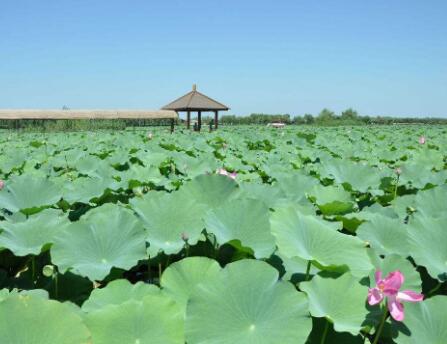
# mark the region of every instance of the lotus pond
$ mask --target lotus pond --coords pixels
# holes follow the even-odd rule
[[[7,344],[242,344],[355,343],[447,344],[447,128],[432,126],[330,128],[290,127],[282,130],[260,127],[232,127],[209,133],[146,131],[47,133],[0,132],[0,342]]]

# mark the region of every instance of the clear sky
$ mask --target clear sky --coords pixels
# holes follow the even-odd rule
[[[189,91],[193,83],[198,83],[198,90],[232,107],[230,113],[242,115],[254,112],[302,114],[307,113],[317,114],[324,106],[337,112],[352,106],[364,115],[426,116],[447,117],[447,0],[305,0],[157,0],[0,0],[0,108],[61,108],[64,104],[71,108],[139,108],[156,109]]]

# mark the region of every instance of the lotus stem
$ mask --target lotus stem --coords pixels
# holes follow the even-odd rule
[[[309,260],[307,264],[305,279],[305,281],[308,281],[310,276],[311,261]]]
[[[437,282],[439,283],[432,289],[427,293],[427,297],[429,297],[433,295],[435,293],[441,288],[442,284],[441,282]]]
[[[31,258],[31,266],[32,280],[33,284],[35,284],[36,268],[35,258],[34,254]]]
[[[185,257],[189,257],[189,245],[186,241],[185,244]]]
[[[388,314],[388,311],[386,307],[382,307],[384,308],[383,314],[380,325],[379,326],[376,332],[375,338],[373,342],[373,344],[377,344],[382,332],[385,322],[386,319]]]
[[[158,266],[159,280],[159,284],[161,281],[162,270],[162,266],[161,262],[159,262]]]
[[[397,192],[399,181],[399,175],[397,175],[396,183],[394,191],[394,199],[393,197],[394,201],[397,197]]]
[[[322,337],[320,343],[320,344],[324,344],[326,339],[329,326],[329,322],[326,318],[325,320],[325,326]]]
[[[55,271],[54,276],[55,293],[55,297],[57,300],[59,296],[58,279],[58,273],[59,272]]]

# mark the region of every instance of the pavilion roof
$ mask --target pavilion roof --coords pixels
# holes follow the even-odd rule
[[[193,90],[181,97],[166,105],[162,108],[163,110],[186,111],[204,111],[229,110],[229,107],[197,91],[196,85],[193,85]]]

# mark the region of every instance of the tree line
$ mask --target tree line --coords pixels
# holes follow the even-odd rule
[[[246,125],[261,124],[265,125],[269,123],[280,122],[287,124],[308,125],[360,125],[377,124],[381,125],[394,124],[447,124],[447,118],[431,118],[427,117],[423,118],[411,117],[374,116],[363,116],[358,114],[358,112],[351,108],[345,110],[339,115],[325,107],[318,115],[307,114],[295,116],[288,114],[274,114],[254,113],[247,116],[225,115],[221,116],[220,123],[226,125]]]

